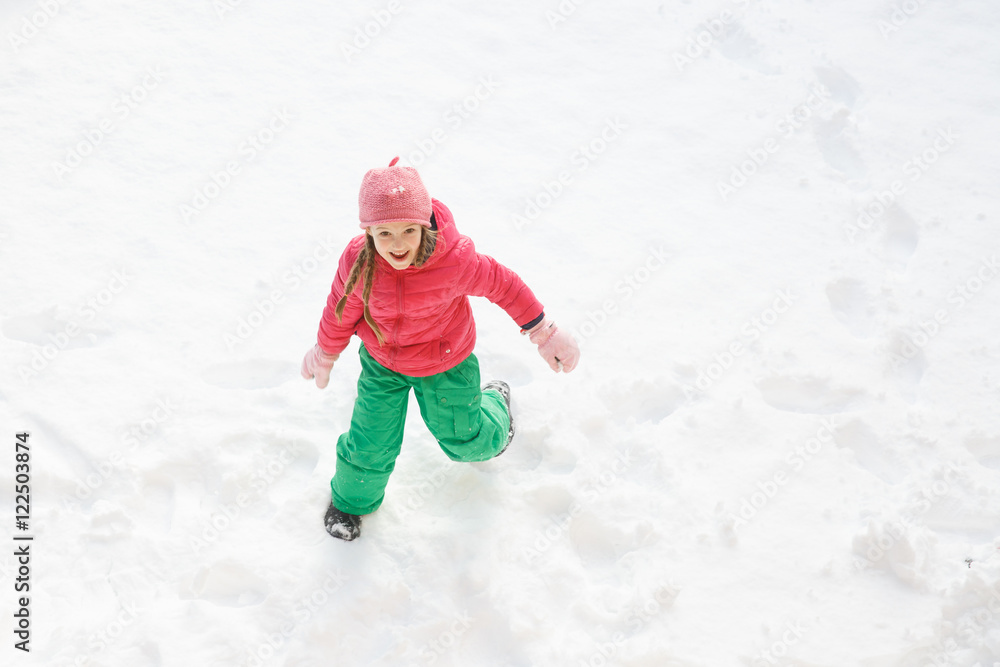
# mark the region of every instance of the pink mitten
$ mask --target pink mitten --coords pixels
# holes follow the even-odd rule
[[[576,367],[580,355],[579,348],[572,334],[559,330],[553,321],[546,318],[530,330],[522,330],[522,334],[528,334],[531,342],[537,345],[540,354],[554,371],[570,372]]]
[[[311,379],[315,377],[317,387],[321,389],[325,388],[328,384],[331,371],[335,361],[339,358],[339,354],[331,355],[323,351],[317,343],[316,345],[307,352],[302,363],[301,374],[304,379]]]

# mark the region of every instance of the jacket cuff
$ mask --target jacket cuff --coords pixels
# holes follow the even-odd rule
[[[528,330],[536,326],[542,322],[545,317],[544,310],[540,315],[526,324],[520,326],[521,330]]]

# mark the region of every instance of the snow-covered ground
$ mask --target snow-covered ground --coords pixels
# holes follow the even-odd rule
[[[4,439],[0,587],[4,665],[113,666],[400,665],[706,667],[789,665],[816,667],[996,666],[1000,661],[1000,289],[998,247],[1000,12],[994,2],[733,0],[717,2],[363,2],[8,0],[1,4],[0,413]],[[453,209],[459,229],[525,278],[554,318],[581,339],[583,362],[572,375],[554,375],[502,311],[483,300],[475,302],[483,379],[506,378],[513,386],[519,435],[503,458],[471,466],[448,461],[411,408],[407,437],[382,509],[364,520],[362,539],[343,544],[322,531],[338,436],[348,425],[359,367],[354,342],[323,392],[297,376],[301,357],[312,344],[340,250],[355,233],[360,176],[396,156],[419,168],[432,194]],[[18,575],[15,535],[31,534],[29,655],[14,649]],[[15,531],[15,433],[30,430],[30,530]]]

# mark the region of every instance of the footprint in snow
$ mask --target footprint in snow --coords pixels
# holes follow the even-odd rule
[[[221,606],[234,607],[252,606],[261,603],[268,595],[267,582],[231,558],[200,569],[189,582],[181,582],[180,598],[185,599],[201,599]]]
[[[848,135],[851,131],[849,109],[842,108],[835,113],[827,120],[817,120],[814,135],[822,156],[828,165],[845,176],[848,180],[857,181],[864,181],[867,174],[867,167],[852,145]]]
[[[815,73],[820,82],[830,94],[830,99],[839,102],[849,109],[854,107],[855,102],[861,94],[861,86],[853,77],[840,67],[823,66],[814,68]]]
[[[618,526],[609,521],[603,520],[590,512],[582,512],[573,519],[568,531],[573,550],[588,567],[615,565],[621,554],[634,548],[634,539]]]
[[[786,376],[773,376],[759,381],[757,385],[765,402],[780,410],[802,413],[832,414],[856,407],[866,397],[861,389],[831,387],[828,380],[809,376],[798,377]]]
[[[539,487],[528,492],[524,495],[530,500],[530,505],[539,512],[550,515],[562,515],[567,513],[570,507],[575,501],[574,497],[563,485],[549,485]]]
[[[834,440],[837,445],[852,451],[860,466],[889,484],[897,484],[905,478],[909,467],[906,460],[896,454],[893,448],[886,443],[881,442],[876,433],[863,421],[855,420],[837,427],[834,433]]]
[[[903,264],[915,253],[919,240],[919,224],[897,203],[884,213],[884,234],[883,241],[884,253],[887,260]]]
[[[914,344],[913,339],[919,340],[918,335],[911,336],[902,331],[896,331],[891,334],[889,343],[884,351],[887,356],[888,375],[899,381],[905,398],[911,402],[915,399],[914,390],[921,380],[928,366],[927,360],[923,350]]]
[[[651,380],[641,379],[622,386],[610,384],[602,386],[599,390],[600,396],[605,405],[617,418],[634,417],[638,423],[647,421],[658,423],[675,412],[686,400],[681,386],[659,377]]]
[[[867,167],[854,147],[849,137],[852,129],[851,116],[855,104],[861,93],[861,86],[852,76],[839,67],[825,66],[813,69],[823,88],[829,95],[829,100],[840,107],[833,115],[824,120],[817,120],[814,133],[821,154],[828,165],[845,176],[848,180],[863,181],[867,175]]]
[[[982,435],[977,435],[967,438],[964,444],[966,448],[976,459],[982,466],[1000,471],[1000,437],[989,437]]]
[[[873,296],[860,281],[852,278],[843,278],[829,284],[826,289],[826,295],[830,303],[831,310],[837,319],[848,328],[852,335],[859,338],[868,338],[873,334],[876,328],[875,316],[876,310]]]
[[[207,383],[227,389],[258,389],[275,387],[290,380],[299,378],[299,369],[297,365],[282,361],[252,360],[251,361],[216,364],[205,369],[202,373],[202,379]]]
[[[61,309],[57,314],[57,307],[53,306],[36,314],[15,316],[3,320],[0,328],[5,337],[40,346],[48,346],[63,350],[86,348],[96,346],[111,336],[111,332],[84,326],[83,318],[70,316],[68,309]]]
[[[737,21],[726,26],[726,31],[717,44],[717,49],[720,54],[736,63],[765,75],[776,75],[781,73],[781,69],[765,61],[761,54],[765,51],[762,44],[753,38],[747,31],[741,23]]]
[[[149,522],[145,527],[153,528],[158,534],[168,534],[172,525],[175,508],[175,488],[172,480],[155,474],[144,477],[144,483],[142,484],[143,520]]]
[[[90,527],[86,534],[88,540],[107,542],[124,539],[131,539],[135,524],[130,515],[119,505],[103,499],[99,499],[93,504],[90,515]]]

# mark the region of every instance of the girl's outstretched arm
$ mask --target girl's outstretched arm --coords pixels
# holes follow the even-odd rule
[[[488,255],[473,252],[471,265],[465,275],[464,292],[471,296],[482,296],[504,309],[513,320],[522,328],[536,321],[543,315],[543,306],[530,289],[516,273]]]
[[[540,354],[554,371],[571,372],[577,364],[580,354],[578,346],[572,335],[557,328],[554,322],[545,317],[542,305],[519,276],[514,272],[487,255],[476,253],[474,269],[468,272],[470,282],[467,288],[469,295],[484,296],[504,309],[538,347]]]

